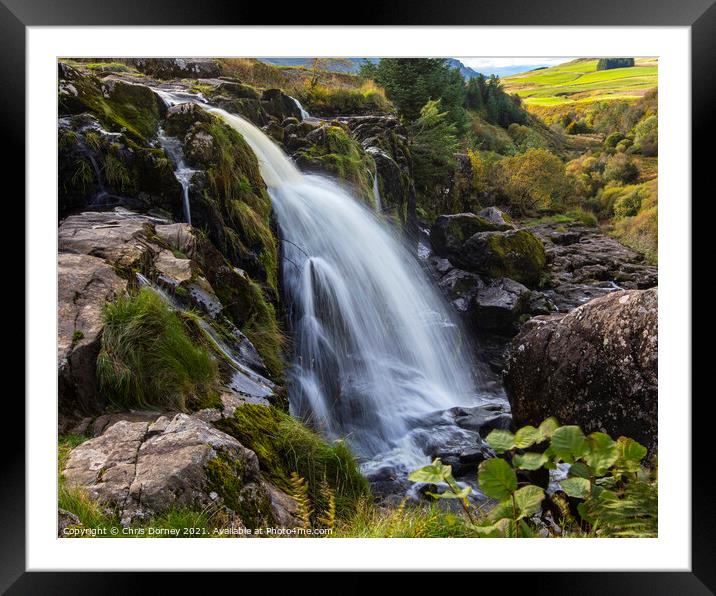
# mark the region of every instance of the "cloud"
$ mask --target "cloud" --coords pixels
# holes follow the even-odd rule
[[[457,57],[463,64],[476,70],[483,69],[512,67],[517,66],[535,67],[540,66],[550,66],[566,62],[575,59],[572,57]]]

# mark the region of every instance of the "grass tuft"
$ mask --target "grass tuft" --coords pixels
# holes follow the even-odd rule
[[[216,393],[217,365],[205,348],[192,340],[187,323],[167,306],[155,292],[143,287],[137,295],[120,297],[116,302],[106,305],[103,315],[105,325],[102,337],[102,346],[97,361],[97,372],[101,390],[117,405],[126,408],[147,408],[154,407],[185,410],[194,402],[200,403]]]

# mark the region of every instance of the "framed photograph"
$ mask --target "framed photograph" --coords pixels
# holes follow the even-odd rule
[[[537,591],[710,594],[715,588],[713,499],[707,489],[707,415],[691,390],[691,197],[709,170],[693,140],[710,138],[715,9],[710,2],[562,3],[525,7],[516,2],[489,2],[474,6],[360,6],[353,25],[335,25],[330,7],[311,6],[326,25],[270,24],[259,7],[157,2],[116,11],[92,3],[1,0],[4,127],[10,136],[7,177],[25,182],[26,400],[6,400],[25,421],[25,441],[9,446],[2,503],[2,586],[8,593],[126,591],[146,586],[130,571],[522,571],[509,582]]]

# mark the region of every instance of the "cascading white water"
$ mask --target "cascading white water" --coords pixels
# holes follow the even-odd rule
[[[175,168],[174,172],[176,177],[182,188],[182,197],[183,203],[184,221],[191,225],[191,211],[189,193],[192,178],[196,170],[189,168],[185,162],[182,147],[182,142],[180,138],[168,136],[160,129],[158,136],[160,144],[168,154],[173,163]]]
[[[291,96],[288,96],[295,104],[299,110],[301,115],[301,120],[305,120],[309,118],[310,118],[310,114],[306,111],[302,105],[299,100]]]
[[[379,183],[377,171],[374,175],[371,171],[371,176],[373,180],[373,194],[375,205],[376,210],[378,213],[382,212],[382,201],[379,188]]]
[[[451,320],[449,311],[415,258],[388,226],[337,184],[324,176],[302,174],[282,151],[256,127],[240,117],[212,108],[226,123],[241,133],[255,152],[275,210],[283,241],[283,280],[295,348],[290,395],[292,413],[310,417],[329,434],[346,437],[362,459],[373,459],[380,454],[391,453],[391,462],[415,466],[427,460],[426,454],[408,438],[414,419],[458,405],[473,405],[477,399],[469,346],[462,344],[458,327]]]

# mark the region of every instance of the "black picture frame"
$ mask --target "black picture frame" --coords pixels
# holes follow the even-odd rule
[[[714,60],[716,53],[716,7],[713,0],[591,0],[557,0],[527,3],[520,0],[441,1],[417,2],[401,0],[381,3],[358,3],[351,7],[351,24],[373,25],[632,26],[682,26],[691,28],[692,58],[692,147],[713,138]],[[0,71],[6,86],[0,94],[0,117],[5,138],[5,169],[10,172],[25,171],[25,48],[26,26],[168,25],[260,25],[339,24],[336,4],[312,2],[310,14],[300,14],[295,9],[280,15],[260,3],[177,0],[126,0],[110,3],[93,0],[0,0]],[[513,574],[509,584],[513,591],[528,585],[531,593],[602,594],[711,594],[716,590],[716,517],[709,479],[708,412],[709,392],[692,396],[692,572],[578,572]],[[4,418],[12,420],[20,436],[6,443],[2,460],[2,489],[0,493],[0,588],[10,594],[123,593],[148,591],[152,582],[159,581],[165,591],[181,581],[181,587],[187,587],[187,575],[160,573],[153,577],[136,573],[54,573],[26,572],[24,427],[25,412],[24,403],[6,391]],[[692,152],[692,195],[708,197],[710,151]],[[12,199],[19,206],[17,197],[24,196],[24,177],[15,175],[19,185]],[[15,221],[31,225],[24,217],[24,208]],[[691,396],[682,396],[686,407]]]

